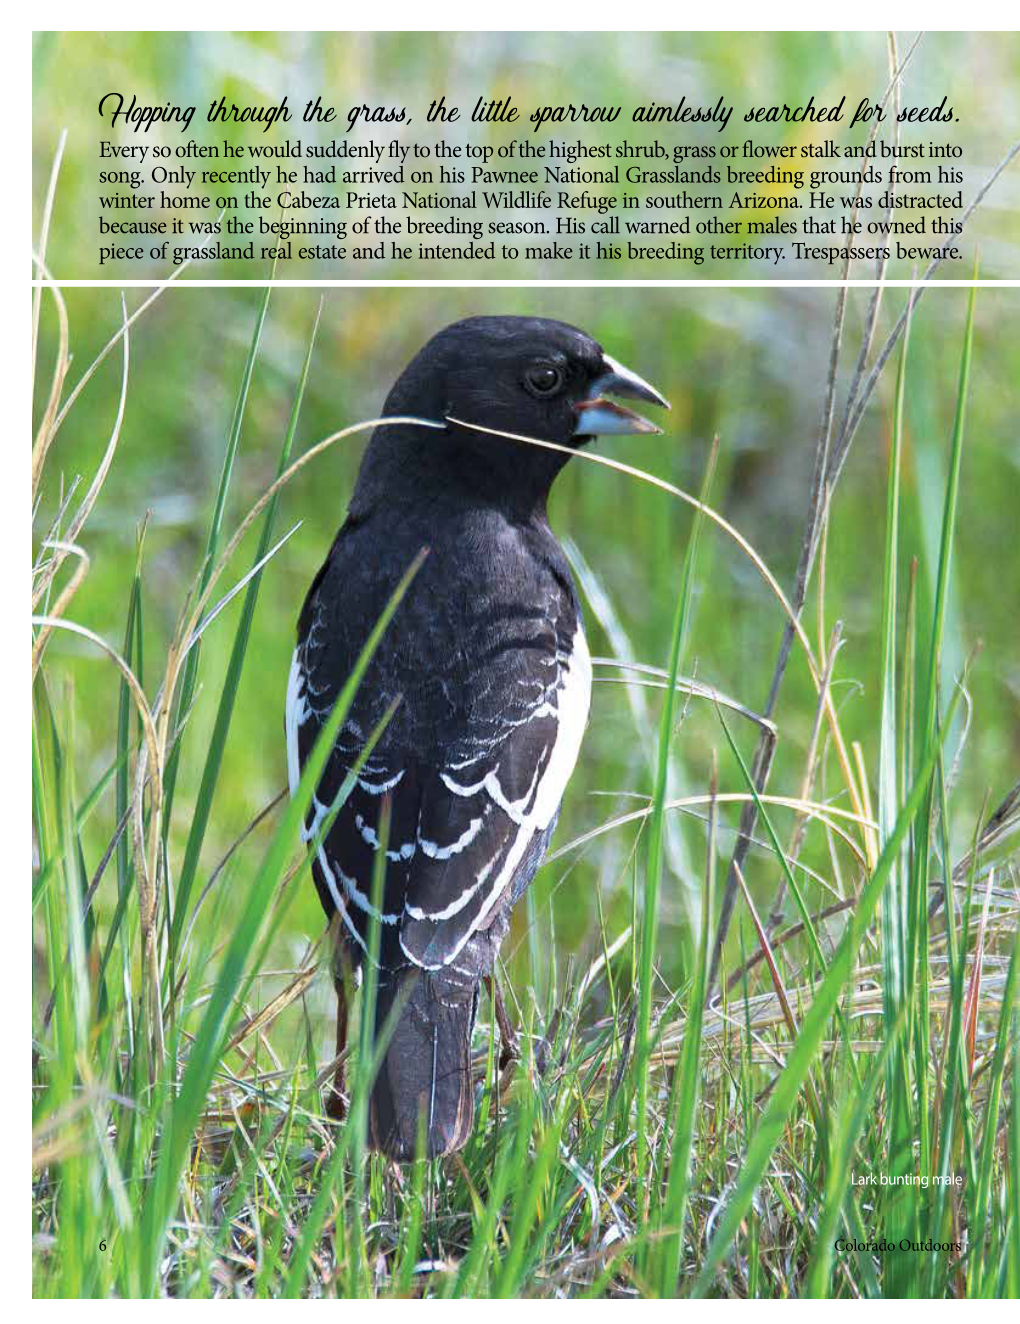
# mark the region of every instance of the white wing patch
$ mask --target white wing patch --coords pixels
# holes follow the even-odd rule
[[[300,780],[301,771],[298,740],[298,729],[308,717],[310,710],[305,694],[305,679],[299,656],[300,649],[295,647],[288,682],[285,712],[285,729],[286,735],[289,791],[292,799]]]
[[[543,830],[549,825],[557,811],[567,784],[577,761],[590,709],[592,670],[590,655],[582,625],[579,621],[572,645],[563,684],[559,692],[557,737],[543,778],[539,787],[533,812],[536,827]]]

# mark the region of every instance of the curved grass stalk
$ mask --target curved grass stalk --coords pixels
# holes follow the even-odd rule
[[[155,754],[155,729],[153,725],[152,718],[144,692],[133,671],[118,651],[99,635],[88,628],[75,622],[50,616],[31,616],[32,625],[54,629],[63,629],[86,639],[95,644],[108,655],[120,671],[130,691],[143,726],[150,752]]]
[[[809,638],[801,622],[800,613],[796,612],[764,560],[749,541],[717,511],[677,486],[638,468],[612,458],[536,438],[495,429],[449,416],[447,422],[479,432],[557,452],[609,468],[649,484],[684,502],[701,513],[736,543],[752,563],[780,605],[788,622],[803,651],[815,689],[819,694],[823,694],[822,673]],[[830,695],[825,695],[826,713],[843,778],[855,810],[864,815],[863,800],[840,728],[838,716]]]
[[[744,717],[761,728],[778,735],[776,724],[709,684],[692,678],[678,677],[676,681],[677,690],[690,696],[707,699]],[[594,678],[597,682],[641,685],[650,688],[666,689],[668,684],[668,673],[663,669],[646,664],[618,660],[614,658],[592,657],[593,666],[612,667],[636,674],[621,677],[599,676]]]
[[[815,818],[842,838],[862,866],[866,864],[866,856],[853,837],[834,820],[841,820],[858,825],[867,830],[873,830],[876,826],[873,821],[853,811],[790,796],[766,794],[757,798],[762,804],[788,808],[810,819]],[[543,864],[549,864],[604,834],[629,823],[641,821],[650,816],[653,811],[650,805],[641,809],[616,817],[574,838],[544,857]],[[663,807],[666,811],[711,805],[714,797],[715,804],[737,803],[745,804],[754,798],[748,793],[724,792],[713,797],[707,794],[692,795],[666,801]]]
[[[736,543],[752,562],[795,628],[813,675],[818,671],[813,649],[786,596],[764,560],[745,537],[721,515],[710,506],[668,481],[621,461],[589,451],[581,451],[569,446],[524,435],[496,429],[448,415],[446,422],[478,432],[546,449],[609,468],[649,484],[684,502],[715,524]]]
[[[51,170],[43,211],[38,247],[38,261],[40,266],[44,264],[59,172],[67,139],[67,130],[65,127],[60,134]],[[33,297],[32,342],[31,368],[33,383],[35,378],[42,293],[42,287],[38,286]]]

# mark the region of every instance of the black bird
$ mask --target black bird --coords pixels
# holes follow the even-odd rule
[[[345,985],[366,960],[373,872],[383,801],[391,807],[381,911],[376,1034],[400,999],[395,1028],[370,1098],[371,1144],[398,1161],[414,1158],[422,1112],[429,1158],[463,1146],[472,1129],[471,1039],[481,980],[490,979],[511,912],[542,861],[579,748],[589,709],[591,669],[575,584],[545,512],[550,486],[569,456],[469,428],[467,424],[578,447],[600,434],[659,432],[655,426],[606,397],[625,396],[669,407],[652,387],[609,357],[587,333],[553,320],[500,316],[464,319],[441,330],[412,360],[385,401],[384,416],[410,415],[442,426],[381,425],[368,444],[346,519],[304,602],[287,693],[286,728],[291,791],[343,684],[400,578],[423,547],[431,550],[373,657],[318,787],[303,833],[310,842],[370,735],[396,696],[402,699],[313,860],[314,880],[337,943],[338,1057],[347,1039]],[[342,1078],[338,1068],[328,1111],[341,1115]]]

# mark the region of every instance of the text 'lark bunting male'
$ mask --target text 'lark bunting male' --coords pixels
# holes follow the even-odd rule
[[[397,1003],[395,1027],[371,1095],[371,1144],[399,1161],[414,1157],[421,1124],[430,1158],[460,1148],[468,1138],[474,1116],[469,1048],[481,981],[490,977],[511,913],[543,858],[580,745],[589,707],[591,669],[572,572],[546,520],[549,487],[569,456],[477,430],[492,429],[577,447],[598,435],[655,432],[658,428],[607,397],[622,396],[667,406],[655,389],[610,358],[588,334],[556,321],[508,316],[470,318],[441,330],[412,360],[386,399],[385,416],[411,416],[443,426],[379,426],[366,450],[348,515],[302,607],[287,696],[286,729],[291,790],[370,632],[405,571],[424,546],[430,552],[381,640],[330,757],[305,824],[304,837],[312,842],[370,735],[398,695],[400,702],[313,859],[314,880],[337,941],[338,1054],[346,1038],[345,984],[366,959],[373,914],[380,932],[376,1033]],[[387,800],[391,811],[380,909],[370,902],[381,812]],[[342,1083],[338,1075],[330,1103],[337,1111]]]

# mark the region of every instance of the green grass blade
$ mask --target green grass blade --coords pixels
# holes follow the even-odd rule
[[[646,1214],[649,1194],[647,1143],[648,1079],[652,1047],[651,1034],[653,973],[658,933],[658,893],[663,865],[665,808],[671,743],[673,739],[677,696],[676,683],[688,629],[697,549],[702,517],[700,509],[695,514],[682,569],[671,638],[667,684],[660,723],[657,761],[651,811],[645,830],[647,834],[646,872],[640,950],[639,1001],[635,1044],[637,1083],[636,1147],[639,1182]],[[718,448],[714,442],[708,461],[701,496],[703,504],[707,501]]]
[[[260,569],[248,584],[220,697],[213,731],[210,741],[179,878],[170,935],[170,970],[175,970],[177,951],[211,810],[239,687],[264,570]],[[313,353],[319,319],[317,314],[310,337],[279,459],[276,478],[282,473],[289,463]],[[277,492],[267,507],[253,564],[258,565],[266,555],[270,546],[279,497]]]
[[[701,1058],[703,1019],[709,989],[716,872],[716,804],[714,798],[710,805],[705,892],[702,903],[701,928],[695,972],[685,1025],[682,1053],[678,1070],[674,1073],[672,1123],[668,1152],[670,1156],[666,1198],[660,1218],[660,1231],[675,1229],[661,1244],[657,1277],[660,1297],[667,1298],[675,1294],[680,1273],[689,1193],[697,1106],[702,1069]]]
[[[965,422],[972,355],[974,322],[977,287],[972,287],[970,291],[953,429],[949,476],[946,489],[940,542],[934,613],[929,654],[922,737],[931,740],[933,736],[939,679],[939,663],[941,659],[949,593],[950,577],[958,505]]]
[[[211,575],[220,538],[225,507],[249,392],[272,288],[268,284],[264,290],[254,326],[234,408],[199,580],[198,597],[205,589]],[[201,644],[189,652],[185,662],[177,708],[178,713],[189,712],[197,683]],[[180,744],[171,753],[165,770],[162,812],[164,838],[168,834],[180,757]]]
[[[117,913],[112,927],[111,940],[114,932],[120,934],[121,976],[128,1013],[129,1050],[134,1053],[133,1019],[130,1014],[132,998],[132,957],[130,935],[122,923],[131,888],[129,836],[131,831],[127,827],[120,837],[116,848],[117,890]],[[133,668],[140,684],[144,685],[143,676],[142,586],[141,573],[146,526],[143,522],[137,539],[135,569],[130,592],[124,639],[123,655],[129,667]],[[131,720],[134,709],[128,685],[122,677],[118,705],[116,794],[115,799],[116,823],[120,823],[128,813],[129,797],[129,763],[132,749]]]
[[[898,813],[900,785],[897,754],[896,664],[897,660],[897,600],[900,488],[902,460],[904,397],[911,320],[908,316],[901,345],[889,461],[885,555],[883,585],[881,651],[881,688],[878,814],[880,843],[886,840]],[[882,900],[882,931],[883,987],[886,1021],[892,1024],[906,995],[907,932],[907,896],[902,866],[895,865]]]
[[[556,1114],[548,1120],[526,1166],[520,1172],[518,1183],[526,1176],[526,1181],[519,1185],[514,1204],[511,1226],[511,1243],[503,1264],[493,1296],[504,1299],[520,1295],[525,1281],[524,1267],[528,1249],[528,1236],[538,1213],[540,1201],[559,1152],[564,1122],[564,1114],[570,1100],[569,1091],[563,1091]]]
[[[901,347],[897,378],[887,485],[886,542],[883,581],[880,680],[881,689],[878,795],[879,841],[885,843],[899,810],[900,782],[897,746],[897,597],[901,467],[905,387],[911,319],[908,315]],[[911,925],[908,850],[892,866],[880,907],[883,1011],[888,1044],[890,1030],[905,1009],[911,1011]],[[914,1107],[908,1042],[898,1039],[896,1052],[887,1055],[888,1156],[886,1164],[890,1176],[901,1177],[913,1170],[912,1138],[917,1118],[926,1126],[928,1117]],[[889,1239],[895,1242],[917,1230],[916,1188],[902,1187],[890,1194],[887,1221]],[[896,1255],[886,1260],[888,1289],[898,1295],[909,1291],[908,1278],[915,1265],[904,1256]],[[917,1087],[923,1082],[927,1068],[918,1066]]]

